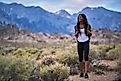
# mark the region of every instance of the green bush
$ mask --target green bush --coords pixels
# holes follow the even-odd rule
[[[0,56],[0,81],[28,81],[28,80],[30,76],[30,74],[33,68],[33,63],[28,59],[21,58],[19,59],[14,57],[8,56],[9,57],[5,56],[7,57],[3,56]]]
[[[11,52],[15,51],[17,48],[13,47],[8,47],[4,48],[0,48],[0,55],[7,55]]]
[[[35,48],[26,48],[26,52],[27,52],[31,54],[35,54],[40,51],[38,50],[40,49]]]
[[[107,53],[105,59],[112,60],[120,59],[119,58],[120,53],[121,55],[121,46],[119,45],[117,46],[113,49],[108,52]]]
[[[61,64],[60,64],[56,62],[54,65],[47,66],[47,65],[43,67],[40,68],[40,72],[41,78],[42,79],[45,81],[62,81],[67,78],[69,77],[70,69],[68,66]]]
[[[1,47],[0,50],[0,55],[6,55],[6,53]]]
[[[121,79],[121,54],[119,55],[118,68],[118,74],[117,81],[120,81]],[[118,46],[117,47],[121,49],[121,44]],[[121,53],[121,52],[120,51],[120,53]]]
[[[95,45],[91,45],[90,54],[90,58],[91,60],[95,58],[98,59],[102,59],[103,61],[106,57],[107,52],[108,52],[113,49],[116,48],[112,45],[101,45],[97,46]]]
[[[99,50],[90,49],[89,60],[91,61],[95,59],[100,59],[100,55],[98,51]]]
[[[67,64],[69,67],[72,63],[73,64],[77,63],[78,59],[78,57],[76,53],[72,52],[70,51],[72,50],[67,50],[63,51],[59,51],[55,52],[57,53],[55,57],[55,58],[57,61],[58,62],[63,64]]]
[[[17,57],[27,56],[30,57],[28,56],[33,56],[34,54],[38,54],[41,50],[40,48],[40,50],[36,48],[19,48],[9,53],[9,55],[13,55]]]
[[[54,55],[55,49],[51,48],[47,47],[49,48],[44,48],[41,50],[42,52],[40,56],[40,58],[44,58],[42,57],[49,55]]]
[[[113,47],[115,46],[109,45],[101,45],[97,48],[99,49],[100,57],[102,60],[106,59],[106,53],[115,48]]]
[[[41,66],[45,65],[49,65],[48,66],[52,64],[55,64],[55,58],[54,60],[55,57],[51,55],[46,55],[48,56],[44,56],[41,60]]]
[[[12,52],[12,54],[18,57],[28,55],[30,55],[30,53],[27,53],[25,49],[19,48],[18,49]]]

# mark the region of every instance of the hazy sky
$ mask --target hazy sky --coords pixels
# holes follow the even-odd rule
[[[20,3],[26,6],[39,6],[48,11],[53,12],[57,11],[61,9],[65,9],[67,11],[72,14],[73,13],[75,13],[83,9],[83,8],[88,6],[89,7],[95,7],[102,6],[108,9],[121,12],[121,0],[0,0],[0,2],[11,3],[15,2]]]

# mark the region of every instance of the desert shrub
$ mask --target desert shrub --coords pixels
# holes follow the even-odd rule
[[[30,55],[30,53],[27,53],[25,49],[19,48],[18,49],[12,52],[12,54],[18,57],[21,56]]]
[[[51,55],[55,55],[55,51],[56,53],[55,49],[48,47],[49,48],[44,48],[41,50],[42,52],[40,56],[40,58],[43,58],[44,56]]]
[[[60,64],[56,62],[54,65],[47,66],[47,65],[43,67],[40,68],[40,72],[41,78],[45,81],[62,81],[67,78],[68,78],[70,71],[69,67],[65,65],[61,64]]]
[[[119,56],[118,49],[114,49],[112,50],[111,50],[108,52],[106,57],[105,58],[105,59],[110,60],[115,60],[119,58]]]
[[[46,55],[48,56],[44,56],[41,60],[41,66],[45,65],[43,66],[47,65],[50,66],[48,65],[55,64],[55,61],[54,56],[50,55]]]
[[[95,45],[91,45],[90,54],[90,58],[91,60],[96,58],[97,59],[102,59],[102,60],[106,58],[106,53],[115,48],[113,45],[101,45],[97,46]]]
[[[121,79],[121,54],[119,55],[118,66],[118,74],[117,81],[120,81]],[[121,44],[116,47],[121,48]],[[120,51],[120,53],[121,53],[121,52]]]
[[[106,58],[106,53],[113,49],[115,47],[111,45],[101,45],[97,48],[99,49],[100,57],[102,60]]]
[[[120,72],[121,67],[121,63],[119,63],[118,67],[119,65],[118,71],[119,69],[118,73],[118,77],[116,78],[117,80],[115,81],[121,81],[121,70]],[[121,61],[121,60],[120,59],[120,61]]]
[[[0,55],[7,55],[12,52],[16,50],[18,48],[14,47],[7,47],[3,48],[0,48]]]
[[[36,48],[17,48],[17,49],[9,53],[9,55],[13,55],[17,57],[25,56],[29,56],[27,57],[34,55],[32,54],[36,54],[40,52],[41,50],[40,48],[40,50]]]
[[[28,80],[30,76],[30,74],[33,68],[33,64],[29,59],[21,58],[19,59],[15,57],[7,56],[9,57],[5,56],[7,57],[3,56],[0,56],[0,81],[28,81]]]
[[[35,54],[40,51],[39,49],[35,48],[27,48],[25,49],[27,53],[34,54]]]
[[[6,53],[1,47],[0,50],[0,55],[6,55]]]
[[[90,49],[89,61],[90,60],[91,61],[95,59],[100,59],[100,56],[98,50]]]
[[[40,50],[36,48],[18,48],[18,49],[10,53],[11,54],[17,57],[28,56],[28,57],[34,55],[32,54],[36,54],[40,52]]]
[[[107,53],[105,59],[112,60],[120,59],[119,58],[120,53],[121,55],[121,45],[117,45],[116,47],[108,52]]]
[[[98,49],[103,50],[106,52],[107,52],[112,49],[116,47],[113,45],[104,45],[106,44],[102,45],[104,44],[100,45],[99,44]]]
[[[68,65],[77,63],[78,59],[78,58],[77,54],[71,52],[71,50],[66,50],[64,51],[59,51],[55,52],[57,53],[55,57],[55,58],[59,63],[66,64]]]

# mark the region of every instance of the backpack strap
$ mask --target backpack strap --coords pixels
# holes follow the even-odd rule
[[[88,23],[87,30],[91,31],[91,27]],[[88,33],[89,40],[91,38],[92,34],[93,33]]]
[[[79,33],[81,33],[78,28],[77,26],[78,25],[74,26],[75,32],[80,32],[77,34],[75,34],[75,37],[78,38]]]
[[[79,34],[81,35],[81,31],[78,29],[77,25],[75,26],[74,27],[76,33],[77,31],[80,32],[76,35],[75,36],[77,39]],[[91,27],[88,23],[87,29],[91,31]],[[92,34],[90,32],[88,35],[89,38],[89,40]]]

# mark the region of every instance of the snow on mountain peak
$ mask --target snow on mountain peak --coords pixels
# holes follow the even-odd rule
[[[55,13],[55,14],[60,15],[62,17],[71,18],[71,15],[65,10],[60,10],[56,12]]]

